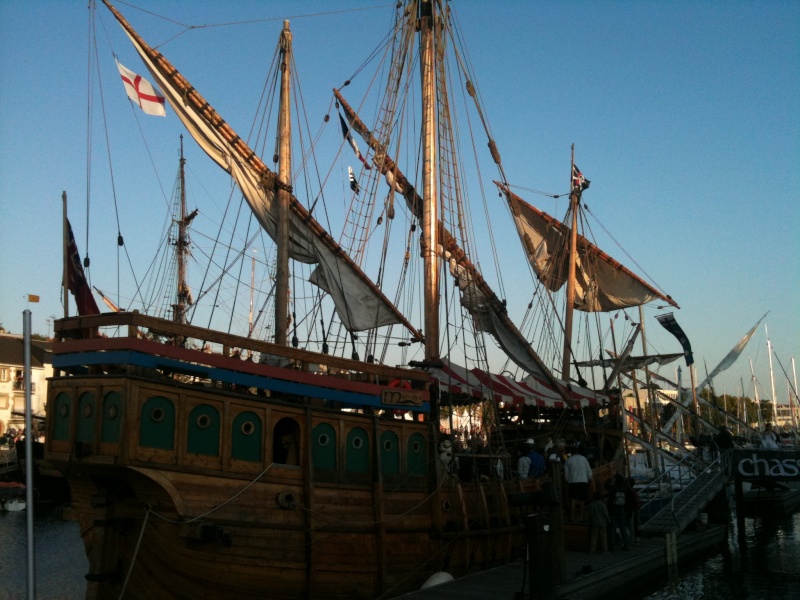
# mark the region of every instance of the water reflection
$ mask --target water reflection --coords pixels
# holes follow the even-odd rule
[[[88,571],[88,564],[80,538],[78,524],[57,518],[51,512],[37,511],[34,523],[36,590],[36,600],[79,600],[85,598],[86,584],[84,576]],[[0,512],[0,600],[25,600],[27,578],[26,511],[8,513]]]
[[[745,548],[739,546],[736,519],[732,516],[727,548],[696,565],[682,568],[679,580],[668,584],[662,589],[645,597],[645,600],[710,600],[720,598],[739,600],[761,600],[766,597],[772,600],[795,600],[800,597],[800,512],[791,516],[775,518],[767,515],[745,519]]]
[[[800,513],[791,516],[778,518],[761,517],[745,520],[745,550],[740,549],[735,514],[731,519],[727,546],[720,552],[694,565],[680,567],[680,579],[646,596],[645,600],[761,600],[797,600],[800,596]],[[52,514],[40,512],[35,521],[37,600],[81,600],[85,597],[86,584],[84,576],[89,570],[76,523],[63,521]],[[0,513],[0,600],[24,600],[26,591],[26,522],[25,512]]]

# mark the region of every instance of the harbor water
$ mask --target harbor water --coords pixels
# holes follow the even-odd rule
[[[715,600],[720,597],[741,600],[795,600],[800,597],[800,512],[789,516],[774,518],[761,517],[745,520],[745,550],[740,549],[734,515],[730,524],[728,542],[720,551],[710,554],[693,564],[681,566],[678,579],[671,583],[663,583],[646,595],[643,600]],[[52,512],[38,511],[34,527],[36,560],[36,600],[78,600],[84,597],[86,586],[84,577],[88,568],[77,524],[59,519]],[[0,513],[0,600],[24,600],[26,593],[26,512]],[[631,597],[621,593],[619,597]]]

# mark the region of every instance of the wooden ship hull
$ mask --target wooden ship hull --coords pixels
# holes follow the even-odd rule
[[[351,361],[313,354],[340,375],[309,374],[311,354],[130,313],[71,318],[57,323],[62,342],[54,345],[56,375],[49,384],[46,459],[63,473],[71,488],[70,518],[78,520],[90,564],[88,598],[149,598],[202,597],[339,598],[393,596],[416,588],[440,569],[457,576],[518,558],[524,540],[519,507],[509,508],[509,494],[537,491],[543,480],[520,482],[494,477],[465,482],[447,473],[438,459],[438,420],[431,419],[429,381],[426,373],[359,364],[359,372],[344,369]],[[293,368],[270,367],[224,355],[231,347],[292,354]],[[220,355],[142,339],[140,326],[175,338],[211,341],[226,349]],[[411,404],[383,405],[414,414],[413,420],[392,417],[367,401],[397,397],[398,377],[413,387],[401,391]],[[88,332],[100,324],[128,327],[129,337],[70,339],[78,331]]]

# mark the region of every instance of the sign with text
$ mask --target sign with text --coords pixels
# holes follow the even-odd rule
[[[778,481],[800,480],[800,451],[783,451],[751,449],[732,450],[731,475],[735,478],[741,480],[757,480],[770,479]]]
[[[423,405],[423,392],[416,390],[397,387],[394,387],[382,390],[381,396],[382,404],[387,405],[406,406],[417,407]]]

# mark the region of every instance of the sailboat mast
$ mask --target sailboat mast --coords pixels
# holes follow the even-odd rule
[[[437,140],[436,129],[436,96],[434,55],[434,9],[432,0],[423,0],[419,6],[421,74],[422,82],[422,129],[423,151],[423,204],[421,246],[424,274],[424,321],[425,353],[426,359],[436,361],[439,357],[439,272],[436,251],[439,243],[438,238]]]
[[[288,321],[289,259],[289,233],[291,174],[291,114],[290,99],[292,35],[289,26],[289,21],[285,20],[280,40],[281,67],[281,82],[279,116],[279,164],[278,177],[280,184],[277,195],[277,232],[276,237],[277,255],[275,297],[275,343],[279,345],[287,345]]]
[[[185,176],[185,161],[183,149],[183,134],[180,139],[179,182],[179,199],[180,203],[178,219],[178,233],[176,241],[177,276],[176,303],[173,307],[173,321],[177,323],[185,323],[185,312],[188,301],[188,286],[186,280],[186,263],[185,259],[188,249],[188,241],[186,231],[187,220],[186,209]]]
[[[757,408],[757,419],[758,427],[759,431],[762,431],[762,414],[759,397],[758,396],[757,384],[752,362],[752,359],[749,359],[749,363],[751,372],[751,377],[753,385],[754,391],[754,398]]]
[[[795,405],[792,401],[790,404],[790,411],[793,425],[795,432],[795,439],[800,434],[800,430],[798,428],[798,420],[796,416]],[[793,391],[794,393],[794,399],[797,400],[798,399],[797,392],[797,378],[795,364],[795,359],[796,358],[792,357],[791,362],[794,385]],[[790,393],[790,399],[792,397]]]
[[[570,176],[570,208],[572,215],[570,236],[569,267],[567,283],[567,294],[565,312],[565,326],[564,345],[562,361],[562,378],[566,384],[569,384],[571,347],[574,307],[577,245],[577,216],[580,190],[580,186],[575,183],[573,175],[574,169],[574,143],[572,149]]]
[[[775,418],[775,408],[777,403],[775,386],[773,369],[772,356],[772,351],[771,342],[769,338],[767,326],[765,322],[765,331],[767,339],[767,344],[770,376],[771,388],[772,418],[773,422]]]

